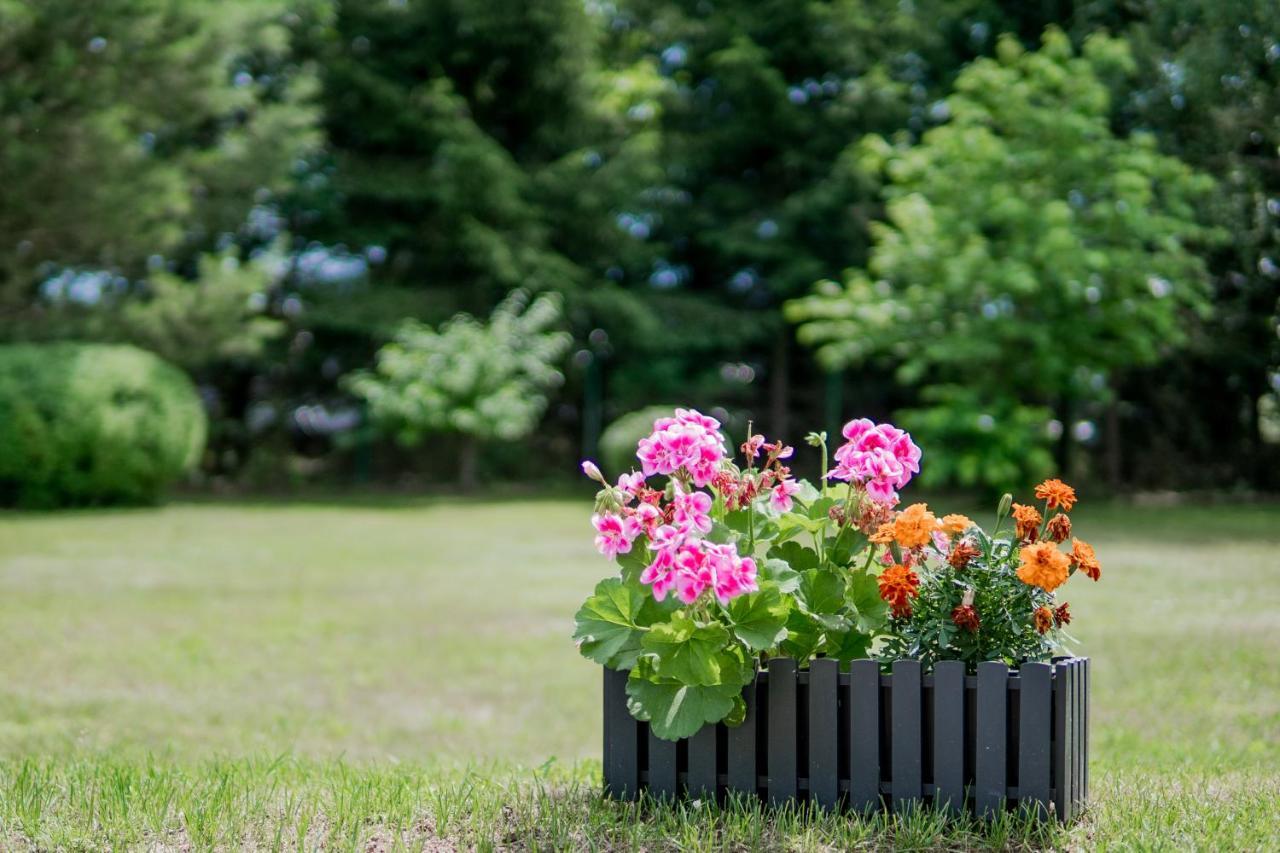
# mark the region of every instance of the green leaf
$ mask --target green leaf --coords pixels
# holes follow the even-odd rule
[[[621,554],[616,557],[616,561],[620,569],[620,573],[625,580],[637,582],[649,562],[648,555],[648,538],[642,535],[633,542],[631,550],[625,554]]]
[[[723,721],[728,727],[735,727],[740,725],[744,722],[747,711],[747,707],[740,691],[733,699],[733,707]]]
[[[770,559],[765,561],[761,571],[762,579],[773,583],[782,594],[794,594],[800,586],[800,574],[794,570],[784,561],[775,559]]]
[[[644,650],[656,656],[655,671],[659,677],[672,679],[688,685],[714,685],[722,682],[721,665],[718,654],[730,640],[729,632],[724,626],[717,623],[701,625],[685,615],[677,613],[667,622],[654,625],[642,639],[641,644]]]
[[[856,612],[855,624],[858,630],[869,633],[877,630],[884,625],[887,620],[889,611],[888,604],[880,598],[879,587],[876,577],[867,572],[853,572],[848,577],[846,594],[849,603]]]
[[[797,610],[793,610],[788,617],[787,626],[788,635],[781,645],[784,653],[801,661],[810,659],[822,646],[825,640],[825,629],[808,615]]]
[[[847,661],[867,657],[872,640],[871,635],[855,628],[840,632],[834,632],[828,633],[824,647],[824,651],[827,655],[840,661]]]
[[[853,527],[846,527],[828,544],[826,555],[829,562],[838,567],[845,567],[854,562],[855,555],[859,555],[868,544],[869,540],[861,531]]]
[[[798,572],[818,567],[819,561],[816,552],[798,542],[789,541],[773,545],[769,550],[766,556],[779,560],[785,561],[790,568]]]
[[[730,602],[728,608],[729,616],[733,623],[732,632],[753,651],[767,651],[787,637],[786,624],[789,607],[776,586],[768,586],[759,591],[737,597]]]
[[[837,501],[829,497],[816,500],[808,506],[806,514],[810,520],[826,523],[829,519],[829,510],[836,505]]]
[[[626,669],[633,666],[641,649],[641,632],[637,619],[648,598],[646,591],[636,583],[610,578],[600,582],[576,614],[574,639],[579,642],[579,651],[585,657],[602,665],[615,669]]]
[[[633,671],[627,683],[628,709],[637,720],[650,722],[650,729],[657,737],[672,741],[691,736],[704,726],[724,719],[733,712],[736,698],[740,698],[742,684],[700,685],[688,685],[666,681],[655,683]]]
[[[801,583],[796,595],[802,609],[809,614],[837,614],[844,608],[845,585],[843,580],[832,572],[819,569],[811,569],[801,573]]]

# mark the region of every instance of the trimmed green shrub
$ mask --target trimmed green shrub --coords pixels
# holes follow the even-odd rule
[[[186,374],[152,354],[130,346],[93,344],[59,343],[0,346],[0,501],[27,507],[47,507],[155,502],[162,490],[198,462],[206,438],[206,418],[199,396]]]

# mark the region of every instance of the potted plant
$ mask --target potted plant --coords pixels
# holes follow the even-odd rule
[[[575,638],[582,655],[604,667],[604,776],[608,792],[621,798],[639,795],[721,797],[728,791],[860,810],[928,804],[986,815],[1021,805],[1067,820],[1087,798],[1088,660],[1067,655],[1069,608],[1057,591],[1073,574],[1101,575],[1092,547],[1071,535],[1072,488],[1055,479],[1036,487],[1037,506],[1002,498],[990,533],[961,514],[938,517],[920,502],[898,510],[898,493],[920,469],[921,451],[902,429],[861,419],[845,424],[842,443],[829,458],[825,433],[808,435],[825,473],[819,485],[796,479],[788,467],[794,448],[748,434],[741,466],[732,460],[716,419],[681,408],[658,421],[636,449],[640,467],[610,483],[591,461],[582,470],[601,485],[592,519],[597,549],[617,563],[618,573],[600,582],[577,614]]]

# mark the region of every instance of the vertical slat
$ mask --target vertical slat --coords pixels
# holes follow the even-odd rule
[[[1028,663],[1020,666],[1018,770],[1019,798],[1024,807],[1033,808],[1039,817],[1048,816],[1050,797],[1050,748],[1052,697],[1052,666],[1042,663]]]
[[[626,688],[629,672],[605,669],[605,706],[604,710],[605,726],[605,737],[608,742],[605,767],[606,789],[610,795],[620,799],[635,799],[639,790],[639,766],[638,762],[639,724],[626,709]]]
[[[1067,718],[1069,709],[1067,684],[1068,680],[1069,663],[1061,661],[1054,665],[1053,692],[1053,729],[1052,782],[1054,789],[1054,807],[1059,819],[1065,821],[1071,819],[1070,799],[1068,794],[1070,751],[1067,744],[1069,729]]]
[[[839,674],[837,661],[830,659],[818,659],[811,662],[808,689],[808,772],[810,800],[825,808],[833,808],[837,805],[839,794],[838,786],[837,703]]]
[[[922,698],[921,663],[914,660],[898,660],[893,663],[891,682],[892,711],[891,730],[891,759],[892,803],[895,811],[904,811],[919,804],[922,793],[921,767],[922,763]]]
[[[977,815],[991,817],[1003,810],[1006,795],[1007,705],[1007,668],[1004,664],[988,661],[979,663],[977,671],[975,772],[974,802]]]
[[[706,724],[688,740],[688,760],[687,789],[690,797],[715,801],[717,784],[717,726],[713,724]]]
[[[880,674],[878,662],[871,660],[854,660],[850,668],[850,700],[848,708],[850,720],[849,766],[850,770],[850,807],[859,812],[878,809],[880,804],[880,760]]]
[[[962,661],[942,661],[934,667],[933,710],[933,771],[937,807],[945,811],[957,812],[964,807],[964,713],[965,708],[964,685],[966,666]]]
[[[1072,791],[1074,803],[1072,812],[1078,814],[1083,803],[1084,749],[1085,718],[1083,705],[1084,697],[1084,668],[1082,659],[1076,659],[1073,663],[1073,687],[1074,703],[1073,710],[1075,726],[1074,737],[1074,748],[1075,762]]]
[[[768,796],[771,803],[779,805],[795,797],[797,792],[796,661],[788,658],[776,658],[769,661],[768,695]]]
[[[1084,679],[1082,691],[1083,705],[1083,723],[1081,748],[1083,757],[1083,764],[1081,781],[1082,793],[1082,802],[1087,802],[1089,798],[1089,739],[1090,715],[1089,711],[1091,672],[1091,662],[1089,658],[1082,659],[1084,675]]]
[[[756,741],[758,713],[757,708],[757,683],[753,681],[743,690],[746,703],[746,715],[741,725],[728,729],[727,744],[727,788],[740,794],[753,796],[757,795],[757,776]]]
[[[648,735],[648,789],[651,796],[659,798],[674,799],[678,793],[677,742],[658,738],[651,730]]]

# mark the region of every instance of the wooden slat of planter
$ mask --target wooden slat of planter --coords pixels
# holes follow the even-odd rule
[[[960,811],[964,805],[964,760],[965,664],[960,661],[942,661],[935,666],[933,688],[933,773],[937,808],[954,813]]]
[[[1008,673],[1006,665],[996,662],[981,662],[977,669],[975,773],[974,799],[977,816],[994,816],[1004,809],[1006,794],[1007,705]]]
[[[1018,770],[1019,799],[1024,807],[1033,808],[1041,818],[1048,815],[1050,798],[1050,748],[1053,668],[1049,665],[1041,663],[1027,663],[1020,666]]]
[[[651,796],[670,799],[675,797],[678,793],[677,743],[659,738],[651,730],[648,734],[648,788]]]
[[[1055,664],[1054,693],[1054,753],[1053,782],[1055,790],[1054,799],[1055,809],[1059,819],[1065,822],[1072,817],[1072,799],[1070,791],[1072,754],[1071,750],[1070,691],[1070,660]]]
[[[848,708],[850,720],[850,752],[849,756],[850,782],[849,802],[852,809],[861,812],[880,807],[879,735],[880,731],[880,680],[879,663],[871,660],[854,660],[850,668],[850,700]]]
[[[604,668],[605,699],[605,773],[608,792],[611,796],[621,799],[634,799],[639,793],[639,766],[638,761],[639,725],[627,710],[626,701],[626,684],[630,673]]]
[[[753,796],[757,795],[757,767],[756,752],[758,715],[757,710],[757,685],[754,681],[744,689],[747,710],[745,719],[741,725],[727,729],[727,786],[729,790]]]
[[[922,794],[922,686],[920,661],[898,660],[893,663],[892,670],[891,770],[893,807],[895,811],[903,811],[918,805]]]
[[[1088,802],[1089,796],[1089,735],[1090,717],[1089,708],[1091,685],[1091,659],[1085,658],[1082,662],[1084,675],[1082,695],[1083,701],[1083,721],[1081,749],[1083,757],[1083,764],[1081,781],[1082,801]]]
[[[704,726],[688,740],[688,756],[687,789],[690,797],[714,800],[716,796],[717,786],[717,725],[709,724]]]
[[[838,774],[838,737],[837,703],[839,674],[837,661],[830,659],[818,659],[811,662],[808,689],[808,775],[810,800],[825,808],[835,808],[839,797]]]
[[[1078,813],[1083,804],[1084,780],[1084,753],[1085,731],[1084,698],[1084,665],[1082,660],[1077,659],[1072,666],[1074,701],[1073,711],[1075,724],[1074,737],[1074,750],[1075,762],[1072,792],[1074,801],[1073,813]]]
[[[797,763],[796,674],[796,663],[794,659],[776,658],[768,662],[768,753],[768,797],[772,804],[779,805],[796,796],[798,785]]]

